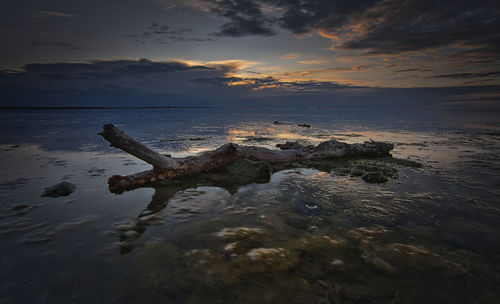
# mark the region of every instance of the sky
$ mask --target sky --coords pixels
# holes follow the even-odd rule
[[[455,1],[401,0],[157,0],[71,0],[0,0],[0,106],[274,106],[340,106],[407,107],[500,109],[500,2],[496,0]]]

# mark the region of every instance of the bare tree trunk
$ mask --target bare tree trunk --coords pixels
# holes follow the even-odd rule
[[[192,156],[181,158],[174,158],[168,157],[152,150],[130,137],[122,131],[111,124],[106,124],[99,134],[112,144],[111,145],[131,154],[153,165],[153,170],[143,172],[127,176],[113,176],[107,181],[111,191],[118,192],[157,180],[190,175],[219,168],[241,159],[264,161],[270,163],[290,162],[303,160],[349,156],[376,155],[387,155],[394,147],[392,143],[376,142],[372,141],[361,144],[349,144],[333,140],[323,142],[316,146],[304,146],[295,142],[288,142],[283,145],[277,145],[282,150],[273,150],[261,147],[249,146],[243,146],[232,143],[225,144],[215,150],[196,156]]]

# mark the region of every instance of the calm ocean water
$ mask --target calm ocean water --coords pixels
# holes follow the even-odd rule
[[[404,112],[358,109],[130,109],[126,110],[0,110],[0,303],[496,303],[500,298],[500,121],[496,112]],[[116,195],[108,191],[106,181],[113,174],[130,174],[150,169],[149,165],[112,147],[97,134],[105,123],[113,123],[136,139],[159,151],[177,156],[191,155],[213,149],[229,141],[273,148],[278,143],[297,140],[315,144],[332,138],[353,143],[372,139],[396,143],[393,156],[422,162],[423,168],[397,167],[400,176],[382,184],[367,184],[361,178],[342,175],[332,170],[298,166],[275,172],[268,183],[216,186],[202,179],[146,187]],[[76,191],[69,196],[56,198],[39,197],[44,188],[66,180],[76,185]],[[298,127],[303,123],[310,124],[310,128]]]

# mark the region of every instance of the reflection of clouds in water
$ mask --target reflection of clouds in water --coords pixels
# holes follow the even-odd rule
[[[227,132],[231,135],[249,136],[251,136],[255,135],[255,131],[251,131],[241,130],[232,129]]]
[[[210,151],[213,149],[209,147],[189,147],[187,151],[190,154],[196,154],[204,152]],[[186,155],[184,156],[189,156],[187,155]]]
[[[253,123],[243,126],[239,125],[237,126],[233,126],[228,130],[227,141],[238,143],[244,143],[249,142],[253,145],[256,145],[273,148],[278,143],[283,143],[286,141],[304,141],[312,143],[318,143],[327,139],[321,138],[305,129],[296,125],[283,124],[276,127],[269,127],[270,122],[261,122],[259,123]]]

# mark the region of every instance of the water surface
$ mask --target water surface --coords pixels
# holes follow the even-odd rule
[[[305,109],[139,109],[133,110],[0,111],[0,240],[1,244],[0,303],[323,303],[494,303],[499,299],[500,274],[500,123],[493,113],[429,112],[399,112],[364,110]],[[116,195],[108,191],[106,181],[113,174],[130,174],[149,169],[149,165],[108,145],[97,133],[105,123],[113,123],[135,138],[162,152],[178,156],[191,155],[213,149],[229,141],[272,148],[278,143],[297,140],[313,144],[333,138],[353,143],[372,139],[395,142],[394,157],[421,161],[423,168],[397,167],[400,176],[382,184],[367,184],[361,178],[338,174],[336,170],[299,166],[275,171],[268,182],[237,185],[214,183],[198,178],[146,187]],[[76,191],[67,197],[54,198],[40,197],[43,188],[68,180],[76,185]],[[310,124],[311,128],[299,127],[301,123]]]

